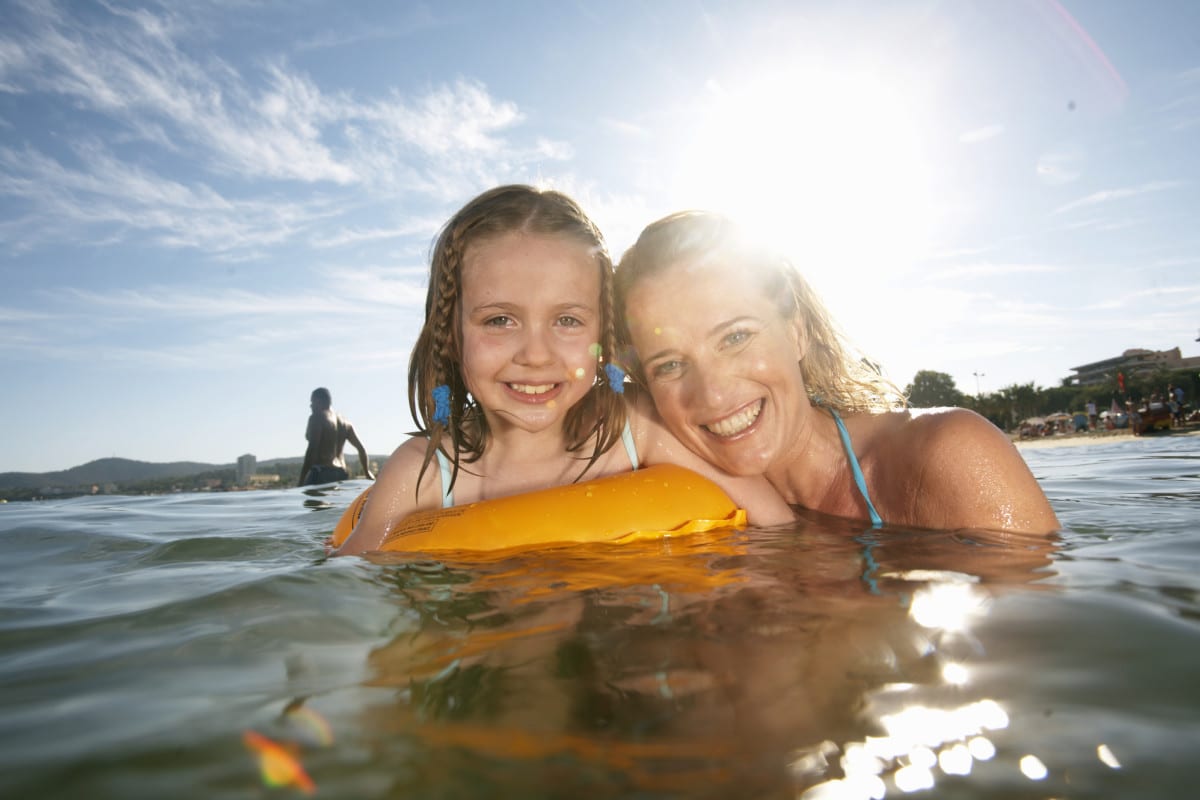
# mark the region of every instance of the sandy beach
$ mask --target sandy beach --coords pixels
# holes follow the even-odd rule
[[[1012,435],[1012,442],[1019,448],[1024,449],[1029,448],[1033,449],[1080,446],[1118,441],[1134,438],[1132,432],[1127,428],[1122,429],[1095,431],[1083,433],[1057,434],[1047,437],[1022,439]],[[1168,438],[1200,436],[1200,427],[1193,423],[1185,427],[1144,435],[1141,439],[1152,440],[1156,438]]]

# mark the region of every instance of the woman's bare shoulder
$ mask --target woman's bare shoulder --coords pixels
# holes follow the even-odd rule
[[[904,490],[916,524],[942,528],[962,528],[971,527],[1048,532],[1057,528],[1057,520],[1031,471],[1007,435],[988,420],[962,407],[910,411],[905,419],[896,419],[887,451],[887,474],[905,475]]]

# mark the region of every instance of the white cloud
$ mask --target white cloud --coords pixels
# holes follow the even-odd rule
[[[959,142],[965,144],[974,144],[998,137],[1004,133],[1005,129],[1003,125],[998,124],[994,124],[960,134]]]
[[[1050,264],[1034,263],[1001,263],[981,262],[983,263],[967,264],[951,267],[929,274],[927,278],[933,280],[940,280],[954,278],[971,278],[1036,273],[1052,273],[1062,271],[1062,267]]]
[[[1139,186],[1099,191],[1061,206],[1054,210],[1053,214],[1059,214],[1080,208],[1141,195],[1173,189],[1183,185],[1181,181],[1154,181]]]
[[[28,249],[46,241],[122,240],[131,232],[150,233],[166,246],[195,248],[243,260],[255,248],[285,241],[305,232],[325,248],[387,237],[387,225],[348,226],[336,234],[311,232],[319,221],[340,215],[339,188],[355,187],[354,202],[396,203],[397,195],[459,203],[485,185],[526,178],[528,165],[575,158],[570,145],[543,137],[521,144],[508,138],[525,117],[515,103],[492,96],[481,82],[462,79],[407,95],[395,89],[379,97],[358,98],[340,90],[330,93],[277,57],[256,71],[240,71],[214,55],[196,57],[181,40],[188,28],[165,11],[102,9],[86,18],[42,5],[26,10],[20,37],[0,35],[0,82],[7,91],[66,96],[81,110],[101,116],[103,124],[88,124],[85,142],[68,126],[59,139],[78,159],[70,164],[62,153],[40,148],[0,153],[0,192],[28,202],[20,224],[3,223],[0,234],[13,249]],[[306,184],[314,188],[283,193],[278,185],[263,180]]]
[[[1071,152],[1063,153],[1045,153],[1038,161],[1036,168],[1036,173],[1041,180],[1050,185],[1062,185],[1078,179],[1081,174],[1081,163],[1083,159],[1080,154]]]

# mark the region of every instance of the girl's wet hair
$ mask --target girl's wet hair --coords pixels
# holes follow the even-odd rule
[[[608,388],[603,364],[615,352],[616,336],[613,309],[613,267],[602,234],[574,200],[559,192],[522,185],[504,185],[484,192],[467,203],[442,228],[432,250],[424,323],[413,349],[409,367],[409,406],[419,434],[427,436],[429,441],[418,484],[439,447],[454,463],[450,486],[455,482],[461,464],[477,461],[485,450],[489,434],[486,418],[465,385],[461,372],[462,354],[461,308],[463,260],[470,246],[513,232],[560,237],[580,243],[595,261],[600,278],[600,337],[596,373],[591,391],[565,415],[565,429],[570,453],[580,452],[592,441],[584,472],[621,437],[626,418],[623,398]],[[435,418],[434,388],[449,386],[449,420],[444,424]]]
[[[625,253],[616,269],[615,294],[618,339],[631,373],[644,383],[645,377],[633,351],[627,316],[627,298],[635,285],[683,262],[700,263],[733,271],[774,302],[783,319],[800,319],[807,339],[807,351],[799,366],[811,401],[845,412],[889,410],[905,406],[904,394],[882,374],[875,363],[854,353],[815,292],[791,262],[778,253],[747,239],[733,221],[712,212],[686,211],[667,216],[644,228],[635,244]]]

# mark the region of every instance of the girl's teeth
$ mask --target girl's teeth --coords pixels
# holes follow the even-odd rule
[[[553,389],[555,384],[548,384],[534,385],[509,383],[510,388],[517,392],[532,395],[543,394]]]
[[[742,411],[713,424],[703,426],[708,430],[716,435],[726,437],[735,435],[743,431],[752,425],[761,412],[762,408],[761,402],[750,408]]]

